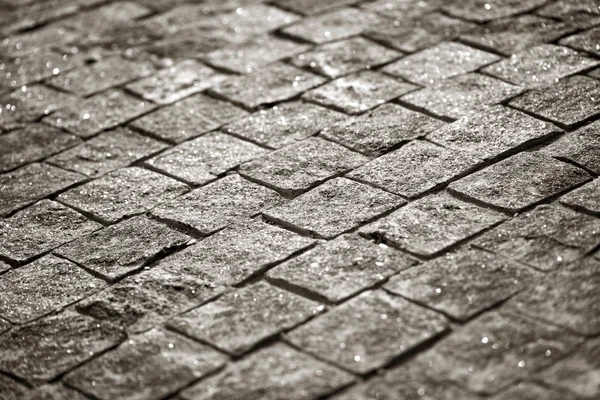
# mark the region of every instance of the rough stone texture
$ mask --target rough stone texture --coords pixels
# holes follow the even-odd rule
[[[116,349],[92,361],[66,377],[66,382],[84,392],[90,394],[99,399],[113,399],[117,398],[145,400],[160,399],[188,385],[198,379],[216,370],[224,364],[224,357],[213,349],[172,332],[154,329],[144,334],[131,337]]]
[[[105,27],[114,27],[121,23],[123,23],[140,18],[149,14],[150,10],[134,2],[128,1],[120,1],[113,3],[104,5],[100,7],[81,13],[74,17],[67,20],[65,25],[83,31],[96,31],[100,28]]]
[[[266,211],[262,214],[269,219],[305,232],[328,238],[332,238],[374,218],[404,203],[400,197],[388,193],[344,178],[335,178],[296,198],[287,204]]]
[[[55,23],[53,24],[48,24],[40,29],[19,33],[6,38],[0,45],[0,49],[3,53],[11,57],[21,57],[35,52],[46,51],[51,46],[55,46],[59,44],[73,43],[82,34],[74,29],[62,26],[62,24]]]
[[[261,110],[242,118],[225,126],[226,131],[262,145],[274,148],[280,148],[304,139],[317,133],[322,129],[344,118],[344,115],[335,111],[308,103],[294,101],[294,102],[281,103],[271,108]]]
[[[258,398],[266,400],[275,400],[284,398],[290,400],[314,399],[324,396],[353,382],[353,376],[330,365],[319,361],[284,344],[276,344],[262,349],[246,358],[228,366],[225,370],[183,391],[181,397],[186,400],[242,400]]]
[[[116,169],[127,166],[140,159],[149,156],[166,148],[167,146],[155,140],[148,138],[128,129],[118,128],[114,130],[103,133],[75,147],[49,158],[47,162],[69,170],[73,170],[89,177],[97,177]]]
[[[600,80],[600,68],[596,68],[596,69],[588,73],[588,76],[595,78]]]
[[[405,145],[399,149],[378,158],[346,175],[359,181],[369,183],[409,198],[413,198],[423,194],[465,174],[479,165],[481,161],[472,154],[461,150],[447,149],[429,142],[416,140]],[[390,174],[390,170],[395,172]]]
[[[152,210],[152,215],[163,220],[173,221],[183,226],[192,228],[204,235],[208,235],[241,219],[250,217],[259,213],[264,209],[279,203],[281,199],[277,193],[269,189],[246,180],[236,175],[230,175],[206,186],[195,190],[170,202],[162,204]]]
[[[455,3],[451,3],[442,8],[452,15],[477,22],[484,22],[523,13],[534,9],[544,5],[545,0],[528,0],[524,1],[518,0],[467,0],[459,4]]]
[[[408,269],[391,278],[384,288],[391,292],[448,315],[454,319],[461,321],[467,320],[522,290],[538,276],[530,270],[517,264],[481,250],[464,248],[454,253],[450,253],[417,267]]]
[[[122,330],[113,324],[101,321],[69,311],[65,311],[57,315],[48,316],[31,323],[14,328],[3,335],[3,339],[0,343],[0,369],[32,383],[37,383],[51,380],[90,359],[97,353],[104,351],[114,346],[124,339],[124,334]]]
[[[562,80],[558,83],[546,88],[534,89],[510,101],[509,105],[547,119],[567,127],[572,127],[600,113],[600,102],[597,101],[600,95],[600,81],[583,76],[573,76]]]
[[[249,350],[258,343],[283,331],[287,331],[322,311],[325,307],[315,302],[275,287],[263,282],[254,284],[224,295],[212,302],[190,311],[172,320],[169,325],[184,334],[210,344],[231,354],[239,355]]]
[[[66,54],[62,55],[58,53],[50,51],[42,51],[22,57],[3,59],[0,77],[0,87],[15,88],[41,81],[45,79],[68,71],[81,65],[84,60],[78,55],[70,55]]]
[[[68,191],[58,196],[58,200],[70,206],[108,222],[115,222],[124,217],[143,212],[155,206],[159,203],[167,201],[176,197],[187,191],[188,187],[184,184],[162,175],[137,167],[131,167],[117,170],[109,173],[100,178]]]
[[[522,382],[491,398],[494,400],[535,400],[539,399],[552,400],[561,400],[565,398],[565,396],[570,396],[572,393],[565,393],[544,387],[536,383]]]
[[[302,98],[321,105],[328,106],[349,114],[359,114],[398,97],[418,87],[409,83],[399,81],[393,78],[374,71],[366,71],[339,78],[335,80],[308,92]]]
[[[377,156],[395,146],[402,143],[425,135],[443,126],[444,122],[394,104],[385,104],[361,116],[348,118],[325,128],[320,132],[321,136],[368,155]]]
[[[365,374],[388,363],[396,357],[443,332],[446,328],[446,321],[442,316],[399,297],[392,296],[382,291],[373,291],[363,293],[340,306],[292,331],[285,337],[293,344],[319,357],[341,366],[356,373]]]
[[[0,262],[0,274],[4,273],[9,270],[10,270],[10,265],[7,264],[1,261]],[[2,326],[2,328],[0,328],[0,331],[3,331],[5,327],[4,324],[4,323],[1,319],[0,322],[0,326]]]
[[[600,11],[595,0],[561,0],[548,4],[537,11],[538,14],[549,17],[555,18],[557,17],[580,28],[586,29],[599,23],[600,21]]]
[[[341,146],[318,138],[309,138],[305,140],[265,155],[247,163],[241,165],[239,169],[240,174],[266,186],[287,194],[293,194],[303,192],[328,178],[342,173],[357,167],[362,164],[366,163],[368,159]]]
[[[585,215],[557,205],[542,205],[530,212],[522,214],[487,233],[475,241],[475,245],[489,251],[494,252],[544,271],[552,270],[578,259],[591,250],[600,242],[600,221],[596,218]]]
[[[358,0],[332,0],[325,3],[320,0],[275,0],[274,3],[286,9],[305,15],[314,15],[330,9],[353,4],[358,2]]]
[[[382,239],[383,242],[394,245],[423,256],[433,256],[458,243],[504,220],[503,216],[496,212],[463,202],[445,193],[425,197],[414,202],[373,223],[359,229],[361,235]]]
[[[85,400],[88,398],[86,396],[75,390],[60,384],[48,384],[39,387],[31,391],[27,395],[27,400],[57,400],[61,399],[78,400]]]
[[[562,197],[560,202],[582,211],[596,214],[600,214],[600,180],[596,179],[596,180]]]
[[[419,0],[377,0],[375,1],[361,4],[361,7],[378,13],[385,16],[393,18],[397,20],[413,19],[417,17],[421,17],[430,12],[438,10],[445,2],[442,0],[427,0],[423,1]]]
[[[48,200],[44,200],[16,213],[12,217],[0,220],[0,255],[19,263],[26,262],[32,258],[101,228],[100,224],[89,220],[75,211],[56,202]]]
[[[595,122],[574,132],[570,132],[555,142],[540,151],[549,155],[574,162],[597,174],[600,174],[600,122]]]
[[[15,380],[8,377],[4,375],[0,375],[0,386],[3,389],[2,394],[4,398],[3,400],[21,400],[27,393],[27,387],[24,385],[19,383]]]
[[[560,44],[567,46],[590,53],[600,56],[600,46],[598,43],[600,40],[600,28],[596,28],[574,35],[573,35],[561,40]]]

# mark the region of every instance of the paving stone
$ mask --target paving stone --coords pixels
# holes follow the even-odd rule
[[[13,171],[0,175],[0,186],[3,200],[0,206],[0,216],[5,216],[14,211],[43,198],[65,189],[81,181],[85,178],[81,175],[73,172],[66,171],[50,165],[36,163],[32,163]]]
[[[170,36],[178,33],[183,30],[188,29],[194,22],[198,22],[198,20],[206,17],[210,10],[205,8],[209,4],[213,5],[217,2],[205,2],[202,4],[190,4],[187,0],[183,1],[177,0],[178,4],[174,7],[173,1],[169,1],[170,3],[166,10],[159,10],[165,12],[160,12],[142,21],[141,24],[159,32],[165,36]],[[153,4],[157,4],[157,1],[153,1]],[[225,4],[228,2],[219,2]]]
[[[541,386],[538,383],[522,382],[497,395],[492,397],[493,400],[535,400],[539,399],[552,400],[561,400],[565,398],[566,393],[561,393],[551,389]]]
[[[522,89],[518,87],[491,77],[476,73],[467,73],[437,83],[431,86],[403,96],[401,100],[412,105],[423,109],[440,116],[457,119],[461,117],[475,114],[520,93]]]
[[[326,127],[321,131],[320,135],[330,140],[340,143],[345,146],[368,155],[377,156],[395,146],[404,142],[423,136],[443,126],[443,122],[421,113],[410,110],[394,104],[385,104],[361,116],[349,118]]]
[[[500,105],[491,107],[481,113],[468,117],[464,117],[451,124],[447,125],[428,134],[427,138],[448,148],[468,151],[474,154],[479,158],[485,160],[491,160],[543,141],[561,131],[552,124],[536,119],[518,111]]]
[[[164,225],[143,217],[135,217],[76,240],[56,250],[55,253],[78,264],[92,271],[103,278],[109,280],[116,280],[137,271],[150,264],[157,258],[171,250],[183,245],[190,240],[186,235],[173,230]]]
[[[366,163],[368,159],[341,146],[318,138],[309,138],[305,140],[267,154],[240,166],[239,173],[243,176],[286,194],[297,194],[317,185],[328,178],[342,173],[357,167],[362,164]]]
[[[59,258],[52,255],[48,255],[34,262],[16,269],[12,269],[0,277],[0,287],[4,296],[0,302],[0,314],[13,323],[20,324],[26,323],[60,309],[101,289],[105,286],[105,282],[92,276],[71,262]]]
[[[262,281],[234,292],[223,295],[216,300],[186,313],[172,320],[169,325],[173,328],[188,336],[210,344],[231,354],[239,355],[247,351],[260,342],[283,331],[289,330],[322,311],[325,307],[313,301],[275,287]]]
[[[245,111],[228,103],[200,94],[185,99],[170,106],[162,108],[138,119],[129,125],[164,140],[179,143],[215,129],[226,123],[246,115]]]
[[[366,292],[331,310],[327,313],[305,324],[286,335],[287,340],[304,350],[359,374],[365,374],[388,363],[396,357],[429,340],[444,331],[447,325],[446,320],[441,315],[409,302],[403,298],[392,296],[382,291]]]
[[[230,175],[206,186],[195,190],[170,202],[162,204],[152,210],[152,215],[160,219],[171,221],[196,230],[204,235],[208,235],[241,219],[248,218],[259,213],[264,209],[277,204],[281,201],[280,196],[274,191],[241,178],[237,175]]]
[[[376,12],[386,17],[402,21],[403,20],[412,19],[426,15],[439,9],[444,4],[444,0],[377,0],[375,1],[361,4],[361,7],[368,10]]]
[[[49,384],[41,386],[33,390],[27,394],[27,400],[57,400],[61,399],[78,400],[85,400],[88,398],[76,390],[67,387],[59,383],[60,384]]]
[[[356,235],[343,235],[335,239],[320,245],[294,258],[279,265],[267,274],[269,280],[282,283],[319,296],[330,302],[340,303],[363,290],[373,286],[399,271],[414,266],[417,261],[383,244],[377,245]]]
[[[560,44],[571,47],[575,49],[580,50],[600,56],[600,26],[581,33],[573,35],[561,40]]]
[[[321,13],[330,9],[357,3],[357,0],[332,0],[325,3],[320,0],[275,0],[274,3],[282,7],[303,15],[313,15]]]
[[[565,77],[594,67],[600,64],[600,61],[592,59],[579,52],[570,49],[566,47],[549,44],[544,44],[518,53],[509,58],[484,68],[483,72],[520,86],[529,88],[546,86],[556,82]]]
[[[493,54],[470,47],[460,43],[450,42],[445,42],[438,45],[408,56],[388,65],[383,68],[384,71],[390,74],[424,86],[429,86],[441,80],[449,78],[476,70],[483,66],[499,60],[500,58]]]
[[[301,231],[327,238],[332,238],[399,206],[405,202],[399,197],[388,193],[344,178],[335,178],[296,198],[287,204],[266,211],[262,214],[269,219]]]
[[[4,375],[0,375],[0,386],[3,390],[2,390],[3,400],[20,400],[24,398],[27,394],[28,390],[27,386],[21,384],[15,380],[8,377]]]
[[[250,73],[259,70],[268,64],[294,55],[309,49],[308,45],[267,35],[254,37],[247,41],[237,44],[215,50],[209,53],[203,58],[208,64],[213,65],[219,68],[243,74]]]
[[[597,100],[600,95],[600,82],[594,79],[583,76],[574,76],[563,79],[558,83],[546,88],[540,88],[531,90],[524,94],[510,101],[509,105],[547,119],[564,126],[572,127],[600,113],[600,104]]]
[[[530,14],[526,14],[513,17],[504,18],[492,21],[478,28],[471,32],[461,36],[462,40],[480,47],[484,47],[506,55],[510,55],[515,54],[532,47],[546,43],[553,42],[576,29],[574,26],[564,22],[560,22],[549,18],[545,18]]]
[[[358,230],[364,236],[380,238],[386,243],[395,245],[417,254],[425,256],[433,256],[486,229],[504,220],[502,215],[491,210],[460,201],[445,193],[425,197],[410,204],[371,224]]]
[[[457,320],[465,321],[503,301],[525,288],[537,275],[530,270],[511,261],[507,261],[492,254],[479,250],[464,248],[458,251],[430,261],[418,267],[405,270],[390,279],[384,288],[393,293],[441,312]]]
[[[100,224],[89,220],[75,211],[56,202],[48,200],[42,200],[37,203],[16,213],[12,217],[0,220],[0,255],[16,262],[22,263],[28,261],[32,258],[101,228]]]
[[[229,132],[260,144],[274,148],[280,148],[313,135],[329,125],[344,118],[345,115],[329,109],[308,103],[294,101],[279,104],[270,108],[261,110],[226,125],[225,129]]]
[[[484,249],[518,261],[544,271],[552,270],[578,259],[591,250],[600,242],[600,223],[597,219],[557,205],[542,205],[530,212],[524,213],[492,230],[476,240],[475,245]]]
[[[108,27],[112,28],[123,23],[128,23],[133,20],[146,16],[150,14],[150,10],[143,6],[131,1],[119,1],[102,6],[79,14],[65,21],[65,25],[81,31],[88,31],[93,32]]]
[[[316,48],[294,57],[291,62],[295,65],[302,68],[309,68],[314,71],[330,78],[336,78],[349,73],[357,72],[364,69],[370,69],[379,65],[387,63],[401,56],[400,52],[386,48],[372,41],[360,37],[356,37],[345,40],[324,44]]]
[[[600,9],[597,4],[597,0],[560,0],[555,2],[550,3],[536,11],[539,14],[551,18],[559,18],[580,28],[586,29],[598,24],[600,21]]]
[[[600,174],[600,122],[596,122],[591,124],[576,131],[566,134],[555,142],[540,151],[550,155],[562,159],[569,160],[578,164],[597,174]]]
[[[255,72],[241,76],[234,76],[220,83],[211,89],[212,93],[248,108],[254,108],[266,104],[273,103],[290,99],[312,88],[325,82],[325,78],[316,75],[283,63],[277,62],[269,65]]]
[[[306,18],[288,27],[282,29],[282,32],[288,35],[317,44],[343,39],[358,35],[367,29],[377,25],[381,21],[381,17],[373,13],[352,8],[343,8],[319,15]]]
[[[84,138],[90,137],[104,130],[112,129],[124,123],[150,111],[156,107],[152,104],[135,98],[119,90],[111,90],[93,96],[82,101],[76,106],[72,106],[62,109],[50,116],[44,118],[44,122],[56,127],[64,129]]]
[[[588,73],[588,76],[598,79],[600,79],[600,68],[596,68],[596,69]]]
[[[591,179],[590,175],[583,170],[540,153],[522,152],[450,184],[449,189],[455,193],[502,210],[514,213],[569,190]]]
[[[592,182],[562,197],[560,201],[565,204],[588,213],[600,214],[600,180],[597,179]]]
[[[1,59],[0,64],[0,87],[14,88],[18,88],[24,85],[28,85],[65,72],[77,67],[83,63],[83,57],[76,55],[62,54],[52,51],[42,51],[22,57],[18,57],[13,59]]]
[[[230,365],[217,375],[208,378],[183,391],[180,396],[187,400],[238,400],[253,399],[274,400],[283,398],[290,400],[317,399],[348,385],[354,381],[353,376],[330,365],[317,360],[284,344],[275,344],[258,351],[245,358]]]
[[[253,144],[219,132],[211,132],[200,137],[186,142],[174,147],[147,161],[147,165],[160,172],[176,177],[193,185],[200,185],[215,179],[220,175],[242,163],[264,154],[267,150]]]
[[[390,77],[374,71],[366,71],[339,78],[315,89],[308,92],[302,97],[306,100],[337,109],[348,114],[360,114],[386,102],[390,101],[418,87],[406,82],[402,82]]]
[[[373,184],[386,190],[409,198],[413,198],[428,192],[442,185],[467,173],[480,165],[482,161],[467,152],[449,149],[424,141],[412,141],[399,149],[375,159],[351,172],[347,176],[362,182]]]
[[[546,0],[528,0],[524,1],[514,0],[469,0],[459,3],[451,3],[443,7],[444,10],[454,16],[477,22],[484,22],[523,13],[528,12],[545,4]]]
[[[3,335],[3,339],[0,343],[0,369],[13,375],[33,383],[37,383],[51,380],[92,358],[97,353],[102,352],[114,346],[124,339],[123,331],[117,326],[69,311],[65,311],[57,315],[48,316],[31,323],[16,327]]]
[[[9,270],[10,270],[10,265],[7,264],[1,261],[0,262],[0,274],[1,274]],[[4,331],[5,326],[2,320],[0,320],[0,332]]]
[[[87,183],[77,188],[68,191],[57,197],[60,201],[74,208],[90,214],[104,221],[113,223],[124,217],[144,212],[162,202],[170,200],[186,192],[188,187],[184,184],[162,175],[137,167],[132,167],[113,171],[98,179]]]
[[[78,389],[99,399],[113,399],[117,398],[146,400],[161,399],[170,394],[174,393],[198,379],[219,369],[224,363],[224,356],[207,346],[172,332],[155,329],[144,334],[131,337],[116,349],[88,363],[66,377],[67,382]]]
[[[0,172],[4,172],[32,162],[38,161],[79,143],[80,141],[77,137],[63,132],[57,129],[40,124],[30,124],[21,129],[0,136]]]
[[[50,47],[73,42],[81,36],[81,33],[71,28],[58,23],[54,23],[46,25],[42,28],[28,31],[12,35],[0,42],[0,51],[11,57],[20,57],[28,55],[35,52],[46,51]]]
[[[126,86],[128,90],[146,99],[159,104],[169,104],[194,94],[201,92],[214,85],[226,79],[228,75],[223,74],[205,65],[193,60],[187,60],[170,67],[159,71],[154,75],[129,84]]]

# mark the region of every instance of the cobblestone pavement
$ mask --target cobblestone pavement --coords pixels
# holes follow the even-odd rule
[[[28,0],[0,0],[0,187],[0,399],[357,400],[565,400],[600,399],[600,0]]]

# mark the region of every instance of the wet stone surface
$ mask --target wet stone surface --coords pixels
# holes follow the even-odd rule
[[[597,174],[600,174],[600,122],[595,122],[576,131],[566,134],[554,143],[541,150],[543,152],[551,156],[571,161],[576,163]]]
[[[60,384],[48,384],[39,387],[31,391],[27,395],[27,399],[32,400],[52,400],[59,399],[82,400],[86,400],[85,396],[76,390],[65,386]]]
[[[4,375],[0,375],[0,385],[3,389],[2,395],[8,400],[19,400],[23,398],[27,393],[27,386],[20,383],[15,380]]]
[[[537,13],[544,16],[556,18],[557,17],[564,21],[572,24],[580,28],[586,29],[599,23],[600,21],[600,11],[595,0],[580,0],[576,1],[566,0],[560,0],[549,4],[537,10]]]
[[[477,22],[484,22],[514,15],[523,13],[534,9],[544,5],[545,0],[528,0],[524,1],[516,0],[468,0],[460,3],[451,3],[443,8],[444,10],[452,15]]]
[[[325,3],[319,0],[275,0],[274,3],[286,9],[305,15],[314,15],[330,9],[353,4],[358,2],[358,0],[332,0]]]
[[[600,56],[600,46],[598,43],[600,39],[600,28],[594,28],[579,34],[573,35],[566,38],[560,41],[561,45],[567,46],[583,51],[594,54],[597,56]]]
[[[582,211],[595,214],[600,214],[600,180],[598,178],[592,182],[562,197],[560,201],[562,203]]]
[[[0,261],[0,274],[4,273],[10,269],[10,265]],[[2,327],[1,329],[0,327],[0,331],[3,331],[6,327],[4,321],[1,321],[0,319],[0,324]]]
[[[537,383],[521,382],[491,398],[494,400],[534,400],[538,399],[555,400],[560,400],[572,394],[541,386]]]

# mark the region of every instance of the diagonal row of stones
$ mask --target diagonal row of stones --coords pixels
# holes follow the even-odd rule
[[[0,106],[0,399],[161,399],[173,396],[183,399],[466,399],[595,398],[599,396],[600,274],[600,101],[598,36],[600,8],[594,0],[524,1],[301,0],[188,2],[183,0],[148,1],[63,0],[52,2],[0,0]]]

